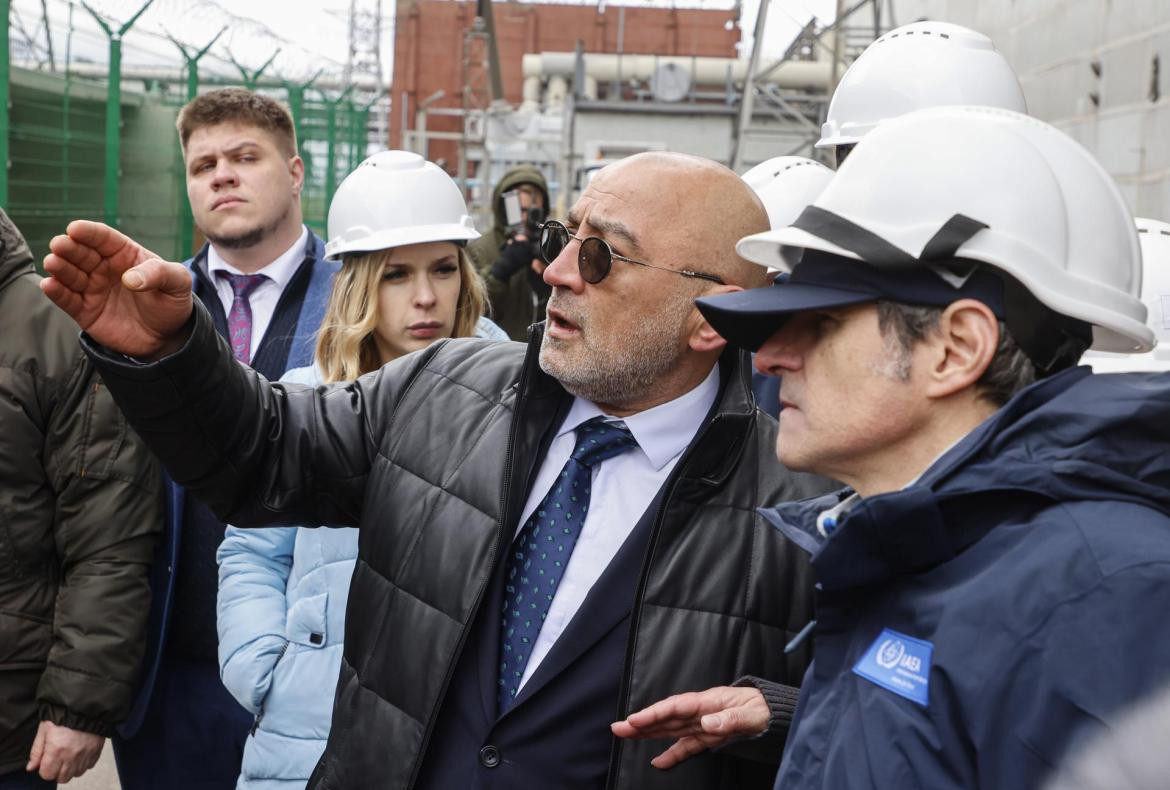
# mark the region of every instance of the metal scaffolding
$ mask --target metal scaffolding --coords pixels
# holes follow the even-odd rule
[[[832,24],[818,26],[816,18],[811,19],[793,40],[782,57],[761,69],[760,56],[769,0],[761,0],[747,73],[741,95],[731,162],[733,169],[739,170],[743,166],[746,137],[754,133],[765,133],[766,128],[752,122],[757,114],[765,114],[804,131],[802,138],[791,150],[782,152],[790,155],[812,150],[812,145],[820,136],[820,131],[829,100],[844,69],[872,41],[882,34],[882,0],[857,0],[850,6],[844,0],[837,0],[837,12]],[[816,57],[819,49],[820,55],[829,57],[831,68],[829,82],[824,93],[819,95],[786,94],[777,86],[762,80],[785,64],[801,56]],[[871,12],[874,26],[861,29],[847,24],[860,11],[868,7]],[[888,20],[893,23],[893,0],[883,0],[889,8]]]

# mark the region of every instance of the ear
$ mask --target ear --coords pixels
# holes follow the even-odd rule
[[[289,162],[290,172],[292,176],[293,180],[294,193],[299,195],[302,191],[304,180],[304,164],[301,156],[294,156]]]
[[[728,342],[712,328],[696,307],[692,307],[692,314],[690,320],[690,331],[688,337],[688,346],[694,351],[702,353],[715,351],[720,353]],[[703,292],[702,297],[711,296],[726,293],[730,293],[744,290],[740,286],[732,285],[720,285]]]
[[[998,319],[986,305],[974,299],[963,299],[948,306],[940,318],[937,332],[928,340],[930,365],[926,370],[927,397],[944,398],[971,388],[983,375],[994,357],[999,340]]]

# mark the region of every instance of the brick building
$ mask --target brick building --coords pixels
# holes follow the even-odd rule
[[[399,0],[396,15],[390,142],[392,148],[403,146],[403,127],[412,128],[418,103],[441,89],[446,94],[431,107],[462,107],[463,41],[475,18],[475,3],[456,0]],[[611,5],[600,11],[596,5],[541,4],[497,1],[493,6],[505,101],[516,106],[521,100],[523,79],[520,60],[525,53],[573,51],[579,39],[586,53],[614,53],[618,51],[619,9]],[[733,14],[728,9],[718,10],[625,7],[621,49],[627,53],[667,55],[734,57],[741,32],[737,26],[726,27]],[[428,155],[453,163],[457,155],[456,142],[434,141]],[[432,117],[427,128],[439,131],[459,131],[458,118]]]

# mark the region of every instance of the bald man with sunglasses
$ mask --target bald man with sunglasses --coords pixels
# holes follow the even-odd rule
[[[190,301],[187,273],[106,226],[77,221],[52,242],[43,289],[84,329],[83,343],[131,422],[176,478],[226,520],[241,526],[306,523],[361,527],[360,552],[346,620],[345,649],[329,743],[308,787],[383,788],[770,788],[808,654],[782,651],[811,615],[811,582],[805,560],[754,512],[756,502],[793,500],[828,489],[825,481],[784,471],[774,457],[775,422],[755,408],[746,353],[730,350],[694,307],[694,298],[760,285],[761,269],[735,256],[735,240],[768,227],[759,199],[731,171],[706,159],[645,153],[602,170],[566,217],[543,228],[541,243],[551,295],[546,323],[532,326],[528,344],[450,340],[398,360],[352,384],[315,390],[270,383],[231,357],[202,308]],[[650,761],[675,740],[615,740],[609,723],[669,695],[737,679],[757,687],[729,689],[729,707],[764,701],[765,735],[659,770]]]

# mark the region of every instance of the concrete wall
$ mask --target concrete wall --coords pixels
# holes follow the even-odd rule
[[[1064,130],[1088,148],[1114,176],[1135,214],[1170,221],[1170,2],[1161,0],[912,0],[895,0],[898,23],[926,17],[967,25],[990,36],[1018,73],[1032,114]]]
[[[735,116],[705,114],[665,115],[612,111],[589,111],[576,114],[575,152],[586,164],[590,153],[598,145],[653,143],[655,149],[699,155],[723,161],[729,158]]]
[[[730,163],[735,132],[736,115],[730,112],[703,111],[704,106],[695,106],[694,112],[678,112],[682,107],[668,107],[669,113],[636,112],[620,110],[577,110],[574,137],[574,160],[586,167],[599,144],[654,144],[648,148],[703,156],[726,164]],[[757,117],[753,125],[757,133],[746,138],[744,160],[749,165],[789,152],[807,140],[801,130]]]

